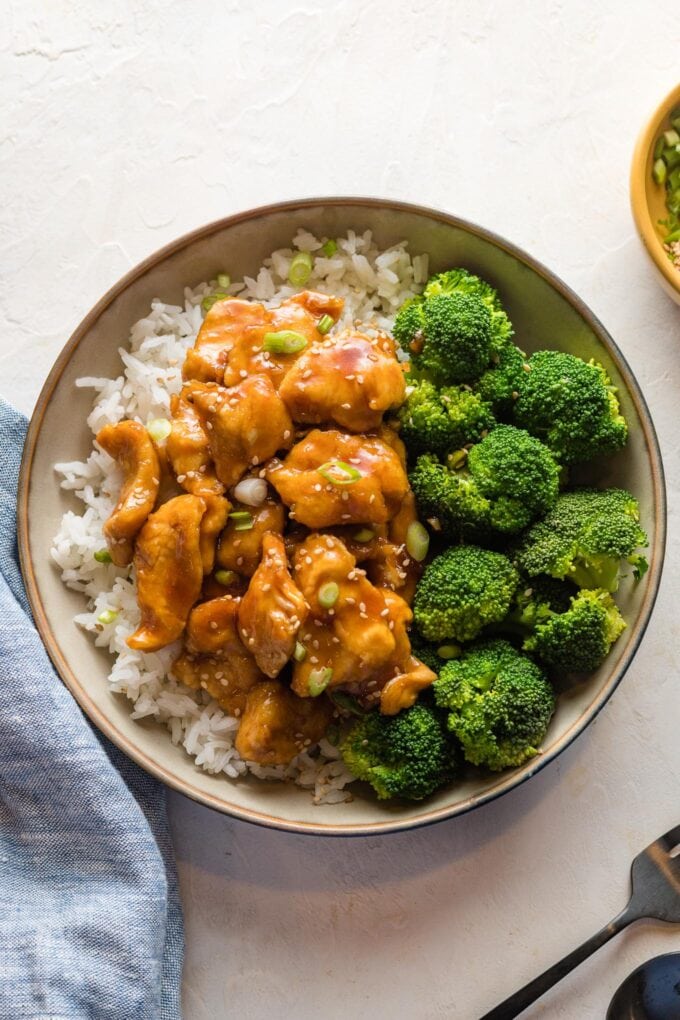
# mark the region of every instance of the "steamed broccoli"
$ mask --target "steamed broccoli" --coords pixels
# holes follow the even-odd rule
[[[538,748],[546,733],[555,705],[555,697],[547,678],[538,666],[506,641],[497,639],[472,645],[460,659],[452,661],[444,666],[433,686],[436,705],[449,710],[448,727],[461,742],[466,760],[476,765],[483,765],[494,771],[520,765],[538,753]]]
[[[513,328],[501,304],[496,290],[486,281],[462,268],[455,268],[438,274],[430,278],[423,292],[424,299],[436,297],[441,295],[464,294],[469,295],[483,302],[491,315],[491,353],[499,353],[510,340],[513,334]]]
[[[421,455],[409,477],[422,516],[438,518],[446,535],[482,539],[491,530],[504,534],[515,534],[553,506],[557,498],[559,483],[559,468],[548,448],[526,431],[507,425],[497,427],[467,452],[461,450],[460,464],[468,466],[451,469],[443,466],[431,455]]]
[[[413,610],[415,623],[426,641],[443,642],[449,640],[468,641],[476,637],[486,625],[499,622],[506,616],[519,581],[517,572],[506,556],[474,545],[451,547],[434,559],[426,568],[416,588]]]
[[[457,384],[467,382],[479,376],[489,363],[491,351],[491,315],[485,304],[477,297],[462,293],[452,293],[427,298],[423,295],[409,300],[402,306],[397,314],[393,330],[394,336],[403,350],[409,354],[414,367],[437,385]]]
[[[600,666],[608,654],[611,646],[627,626],[610,594],[600,589],[575,591],[569,584],[547,578],[524,591],[517,597],[517,608],[510,618],[514,617],[527,633],[523,646],[524,650],[531,653],[545,665],[566,673],[590,673]]]
[[[516,562],[520,569],[531,578],[544,574],[560,579],[567,578],[580,587],[591,589],[601,588],[611,592],[617,590],[622,560],[632,565],[637,579],[646,571],[647,562],[637,549],[647,544],[647,537],[639,524],[639,508],[636,500],[625,490],[612,488],[607,490],[577,489],[560,495],[554,507],[545,518],[532,525],[521,538],[515,549]]]
[[[516,422],[541,439],[552,449],[560,462],[566,465],[613,453],[622,448],[627,441],[627,423],[620,413],[615,389],[602,366],[593,361],[587,362],[571,354],[550,350],[537,352],[530,357],[520,382],[514,412]]]
[[[417,704],[395,716],[386,716],[374,711],[357,720],[341,743],[340,748],[345,764],[356,777],[371,784],[380,799],[399,797],[412,800],[421,800],[454,777],[459,765],[459,751],[436,709]]]
[[[488,403],[468,388],[461,386],[446,387],[439,390],[428,380],[418,380],[410,387],[405,401],[398,413],[398,419],[401,423],[400,434],[410,453],[432,452],[442,456],[469,442],[476,441],[496,423]]]
[[[475,391],[482,399],[489,403],[496,415],[511,415],[514,407],[525,372],[526,355],[509,340],[503,342],[492,354],[492,364],[474,384]]]

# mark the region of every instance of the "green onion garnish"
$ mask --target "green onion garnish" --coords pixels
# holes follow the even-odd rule
[[[333,256],[336,252],[338,248],[337,242],[333,239],[328,239],[323,245],[321,249],[323,255],[329,258]]]
[[[293,657],[297,662],[303,662],[307,654],[307,650],[305,646],[300,642],[296,641],[294,650]]]
[[[333,607],[337,601],[339,596],[339,586],[335,581],[330,581],[323,584],[320,588],[318,594],[318,603],[324,608],[328,609]]]
[[[425,527],[418,521],[414,521],[408,526],[406,541],[406,547],[409,554],[412,558],[418,562],[423,561],[427,555],[430,541],[429,534]]]
[[[354,541],[361,543],[366,543],[371,541],[375,537],[375,533],[371,528],[364,527],[355,532],[352,537]]]
[[[209,311],[216,302],[230,297],[230,295],[224,292],[221,291],[215,292],[205,296],[200,303],[204,311]]]
[[[292,354],[300,352],[307,346],[308,342],[306,338],[300,333],[290,330],[283,330],[278,332],[269,332],[264,335],[263,348],[270,353],[281,354]]]
[[[288,275],[289,282],[294,286],[302,286],[307,283],[312,271],[312,258],[309,252],[299,252],[294,257],[291,262]]]
[[[252,516],[249,511],[241,510],[229,512],[228,517],[233,520],[236,521],[251,519]]]
[[[658,158],[654,163],[653,168],[653,176],[656,183],[663,184],[666,179],[666,164],[662,158]]]
[[[234,531],[242,531],[251,530],[254,525],[254,519],[251,513],[247,511],[236,511],[228,513],[228,517],[234,522]]]
[[[219,273],[216,278],[218,284],[220,288],[225,289],[229,287],[231,283],[230,275],[223,273]]]
[[[310,696],[315,697],[321,694],[331,682],[333,674],[333,670],[329,667],[313,669],[309,674],[308,683],[308,689]]]
[[[94,558],[96,562],[103,563],[112,563],[112,558],[108,549],[102,549],[94,552]]]
[[[163,418],[151,419],[147,424],[147,430],[152,439],[157,443],[163,443],[168,437],[172,430],[172,423],[167,419]]]
[[[338,690],[333,690],[328,694],[331,699],[338,707],[347,711],[356,716],[364,716],[366,713],[356,698],[346,692]]]
[[[678,145],[680,142],[680,134],[674,129],[668,129],[663,134],[666,146],[672,147]]]
[[[324,314],[318,322],[317,327],[318,332],[322,335],[326,335],[330,330],[333,326],[334,322],[333,318],[328,314]]]
[[[98,622],[107,625],[112,623],[116,619],[118,615],[118,611],[115,611],[107,609],[100,613],[97,618]]]
[[[361,472],[351,465],[339,460],[329,460],[322,465],[316,470],[329,482],[335,485],[347,485],[352,484],[362,477]]]
[[[229,586],[237,579],[237,575],[234,571],[225,569],[220,569],[214,572],[214,579],[220,584],[224,586]]]
[[[454,659],[460,656],[461,650],[459,646],[454,644],[446,644],[437,648],[437,653],[440,658],[447,660]]]

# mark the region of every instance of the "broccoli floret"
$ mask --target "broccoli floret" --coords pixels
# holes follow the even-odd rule
[[[581,588],[595,589],[601,588],[612,593],[617,590],[622,560],[631,564],[638,580],[646,568],[646,560],[637,550],[647,544],[647,537],[639,524],[639,508],[636,500],[625,490],[613,488],[605,490],[579,489],[559,495],[554,507],[544,519],[533,524],[524,534],[514,550],[517,566],[531,578],[544,574],[560,579],[568,578]]]
[[[505,640],[495,639],[471,646],[460,658],[445,665],[433,687],[436,705],[449,710],[448,726],[460,741],[466,759],[476,765],[483,765],[494,771],[518,766],[537,754],[555,707],[555,696],[546,676],[539,667]]]
[[[518,573],[506,556],[474,545],[451,547],[434,559],[426,568],[416,588],[413,611],[416,625],[426,640],[441,643],[449,640],[468,641],[477,636],[485,625],[499,622],[506,616],[519,581]]]
[[[487,307],[479,298],[463,293],[456,293],[449,295],[439,295],[427,299],[423,296],[411,299],[401,307],[396,317],[393,333],[401,348],[409,354],[414,367],[438,386],[468,382],[479,376],[489,363],[491,351],[491,316]]]
[[[627,440],[627,424],[620,412],[616,392],[603,367],[594,361],[588,362],[567,353],[551,350],[534,353],[527,362],[528,370],[524,371],[518,389],[518,397],[514,405],[514,414],[516,422],[541,439],[552,449],[561,463],[566,465],[613,453],[622,448]]]
[[[607,656],[612,645],[625,628],[626,624],[610,594],[602,589],[591,590],[585,589],[569,594],[561,590],[554,597],[544,584],[532,589],[528,589],[520,596],[518,609],[530,632],[522,645],[524,650],[531,653],[548,667],[567,673],[587,673],[596,670]],[[556,585],[568,586],[560,582],[552,582]],[[565,595],[568,601],[564,604]]]
[[[395,716],[386,716],[374,711],[357,720],[341,743],[340,748],[345,764],[356,777],[371,784],[380,799],[396,797],[420,801],[453,778],[459,766],[459,752],[439,713],[428,706],[417,704]]]
[[[559,486],[559,468],[550,451],[540,440],[513,426],[498,426],[467,452],[459,450],[461,467],[452,469],[439,463],[433,455],[421,455],[409,478],[422,517],[439,519],[446,536],[481,540],[493,531],[503,534],[516,534],[555,504]],[[456,463],[455,454],[448,462]]]
[[[398,412],[398,419],[401,424],[400,435],[410,453],[430,452],[443,456],[467,443],[476,441],[495,424],[495,419],[487,402],[467,387],[459,386],[446,387],[440,390],[427,380],[418,380],[410,387],[406,400]]]
[[[491,317],[491,353],[499,353],[513,336],[513,329],[507,315],[503,309],[496,290],[484,280],[462,268],[454,268],[431,277],[424,290],[423,295],[426,299],[441,295],[450,295],[456,293],[466,294],[479,299],[486,305]]]
[[[490,523],[493,528],[505,534],[517,533],[533,520],[547,512],[556,502],[559,489],[559,468],[550,451],[542,442],[523,430],[509,425],[501,425],[488,434],[483,440],[469,450],[466,467],[479,492],[490,504]]]
[[[492,365],[473,386],[481,398],[490,404],[495,414],[500,416],[511,415],[525,371],[526,355],[509,340],[499,345],[498,350],[492,352]]]

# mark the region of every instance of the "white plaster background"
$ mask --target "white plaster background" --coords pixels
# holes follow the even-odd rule
[[[278,199],[321,194],[377,194],[433,205],[479,222],[525,247],[580,293],[613,334],[640,379],[660,434],[668,475],[670,506],[669,550],[661,595],[644,644],[622,686],[597,721],[565,754],[524,787],[472,815],[401,836],[343,841],[286,836],[222,818],[173,794],[171,801],[186,918],[185,1012],[187,1020],[376,1017],[472,1020],[609,920],[625,902],[630,858],[653,838],[680,820],[680,739],[678,491],[680,312],[660,290],[634,233],[627,198],[628,163],[637,129],[680,74],[680,16],[670,2],[433,0],[293,0],[180,2],[176,0],[46,0],[41,4],[2,0],[0,119],[0,392],[28,414],[57,351],[92,304],[126,269],[180,233],[216,217]],[[680,930],[648,924],[622,934],[528,1013],[528,1017],[599,1020],[622,977],[645,958],[680,947]]]

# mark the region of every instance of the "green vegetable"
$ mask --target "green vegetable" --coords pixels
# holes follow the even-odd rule
[[[231,280],[229,275],[225,273],[221,273],[216,276],[217,285],[224,290],[228,288],[231,284]]]
[[[317,470],[325,480],[337,486],[353,484],[362,477],[361,472],[351,465],[341,460],[330,460],[321,465]]]
[[[669,245],[680,239],[680,117],[676,110],[670,116],[671,126],[658,137],[654,147],[652,173],[654,181],[661,186],[665,186],[665,196],[668,215],[665,220],[659,221],[661,226],[665,228],[663,239],[664,244]]]
[[[452,471],[431,454],[423,454],[418,459],[413,470],[409,473],[409,481],[415,496],[420,517],[432,522],[437,521],[446,537],[452,540],[481,541],[487,539],[491,531],[489,512],[489,501],[482,496],[467,472]]]
[[[344,691],[332,689],[329,693],[329,697],[336,706],[358,717],[362,717],[366,714],[365,711],[355,697]]]
[[[326,335],[330,330],[334,324],[333,318],[329,314],[324,314],[319,320],[317,324],[317,331],[322,335]]]
[[[328,239],[322,246],[321,250],[324,256],[328,258],[332,257],[334,255],[338,248],[337,242],[332,239]]]
[[[508,558],[502,554],[472,545],[450,547],[434,559],[426,568],[416,588],[413,610],[416,626],[426,640],[435,642],[468,641],[476,637],[486,625],[501,622],[508,612],[519,581],[519,575]]]
[[[168,437],[172,430],[172,424],[168,419],[162,418],[149,420],[146,427],[149,434],[156,443],[163,443]]]
[[[490,405],[496,415],[503,416],[511,415],[524,374],[525,354],[510,341],[506,340],[498,343],[496,349],[492,353],[492,364],[477,381],[474,386],[477,395]]]
[[[430,538],[426,528],[418,521],[414,521],[408,526],[406,540],[406,547],[407,551],[412,558],[418,562],[422,562],[426,558],[428,551]]]
[[[473,764],[483,766],[495,771],[518,766],[537,754],[555,707],[554,693],[542,670],[533,662],[505,640],[496,639],[476,644],[465,650],[461,658],[445,664],[433,686],[436,705],[448,710],[448,727],[461,743],[465,758]]]
[[[639,580],[646,569],[646,560],[637,550],[647,544],[647,537],[639,524],[639,508],[636,500],[626,490],[611,488],[606,490],[579,489],[561,494],[552,510],[527,530],[517,544],[515,551],[516,563],[523,572],[531,578],[544,574],[560,579],[566,578],[583,588],[616,592],[622,563],[631,564]]]
[[[112,562],[112,558],[110,552],[106,549],[102,549],[94,552],[93,556],[95,560],[99,563],[105,563],[107,564]]]
[[[224,586],[229,586],[236,580],[238,575],[233,570],[221,569],[215,571],[214,578],[220,584]]]
[[[352,536],[353,540],[360,543],[366,543],[371,541],[375,536],[375,531],[369,528],[365,527],[356,531]]]
[[[290,265],[288,276],[289,282],[294,286],[303,286],[307,283],[312,271],[312,258],[309,252],[299,252],[293,258]]]
[[[476,296],[460,293],[451,293],[428,297],[424,295],[408,300],[397,313],[393,330],[395,338],[404,351],[409,354],[413,365],[437,385],[457,384],[473,380],[485,369],[489,362],[491,351],[491,316],[485,304]]]
[[[254,519],[251,513],[248,511],[239,510],[230,512],[227,516],[234,522],[234,531],[242,531],[251,530],[254,525]]]
[[[442,457],[451,451],[468,443],[479,440],[483,434],[495,425],[495,420],[490,404],[466,386],[452,386],[439,389],[428,380],[416,380],[409,388],[408,395],[397,416],[401,424],[400,435],[410,454],[430,452]]]
[[[110,610],[108,609],[103,611],[98,615],[97,620],[101,623],[105,625],[111,624],[118,617],[119,613],[118,611]]]
[[[357,778],[370,783],[381,800],[396,797],[412,800],[422,800],[455,776],[459,765],[459,755],[456,745],[435,709],[419,703],[395,716],[386,716],[374,711],[356,722],[340,744],[340,750],[346,765]]]
[[[205,312],[209,311],[216,302],[229,298],[231,295],[221,291],[217,291],[204,297],[201,302],[201,306]]]
[[[332,680],[333,670],[328,667],[311,670],[308,680],[308,689],[310,696],[315,697],[319,696],[326,688]]]
[[[318,596],[318,603],[324,608],[328,609],[333,607],[337,602],[339,595],[339,587],[337,583],[333,581],[328,581],[319,587]]]
[[[653,167],[653,172],[654,180],[659,184],[665,183],[667,172],[666,164],[663,159],[659,158],[655,160]]]
[[[542,440],[553,452],[560,463],[567,465],[614,453],[625,445],[628,432],[626,421],[620,413],[616,392],[603,367],[594,361],[586,362],[573,355],[553,350],[534,353],[527,363],[514,409],[516,423]]]
[[[441,659],[448,660],[459,657],[461,653],[461,649],[459,645],[451,644],[446,644],[437,648],[437,654]]]
[[[271,353],[282,355],[298,353],[306,348],[308,344],[307,339],[300,333],[290,330],[281,330],[283,331],[265,333],[263,340],[263,349]]]
[[[305,646],[298,641],[296,641],[294,650],[293,657],[297,662],[301,662],[305,659],[307,654],[307,650]]]

